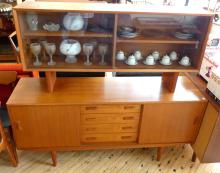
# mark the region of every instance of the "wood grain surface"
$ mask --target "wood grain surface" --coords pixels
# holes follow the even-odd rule
[[[16,87],[7,104],[10,105],[53,105],[60,104],[58,105],[73,104],[94,104],[120,104],[124,103],[128,104],[140,103],[161,102],[172,102],[176,101],[180,102],[195,101],[206,101],[206,100],[199,90],[194,86],[190,80],[185,77],[179,77],[177,82],[175,92],[171,94],[168,89],[161,84],[161,77],[128,77],[106,78],[100,78],[58,78],[55,85],[53,93],[48,93],[45,79],[33,78],[29,78],[21,79],[18,83]]]

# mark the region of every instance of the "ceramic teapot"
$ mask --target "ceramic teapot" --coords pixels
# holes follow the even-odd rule
[[[63,20],[63,24],[65,28],[66,29],[71,31],[75,31],[80,30],[83,28],[84,24],[84,20],[82,16],[78,13],[68,13],[64,16]]]

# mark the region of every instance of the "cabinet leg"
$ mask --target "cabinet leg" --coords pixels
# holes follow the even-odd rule
[[[179,73],[177,72],[171,72],[169,73],[162,73],[162,82],[165,87],[171,92],[174,92],[175,90],[176,84],[178,79]]]
[[[53,162],[53,166],[56,166],[57,164],[57,158],[56,151],[51,151],[51,157]]]
[[[194,151],[192,157],[191,161],[194,162],[195,162],[197,157],[196,158],[196,153]]]
[[[163,148],[162,147],[158,147],[157,150],[157,161],[160,161],[163,151]]]

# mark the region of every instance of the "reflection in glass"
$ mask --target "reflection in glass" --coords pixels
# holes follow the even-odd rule
[[[86,55],[87,59],[86,57],[86,62],[83,64],[88,65],[92,65],[92,64],[89,59],[89,56],[92,54],[94,47],[92,43],[84,43],[83,46],[83,51]]]
[[[41,45],[38,43],[31,43],[30,48],[31,52],[32,52],[36,59],[33,64],[34,66],[38,66],[42,65],[42,64],[39,59],[39,57],[38,57],[41,51]]]
[[[98,49],[99,53],[101,56],[101,60],[99,64],[102,65],[106,65],[107,63],[105,61],[105,56],[107,52],[108,48],[108,45],[104,43],[102,43],[98,45]]]
[[[46,43],[45,47],[46,51],[50,58],[50,62],[49,60],[48,65],[50,65],[51,66],[56,64],[55,60],[54,62],[53,59],[53,55],[54,55],[56,51],[56,47],[55,43]]]

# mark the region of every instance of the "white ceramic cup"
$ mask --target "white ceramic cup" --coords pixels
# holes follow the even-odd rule
[[[130,65],[135,65],[136,63],[136,59],[134,55],[130,55],[128,58],[127,64],[128,63]]]
[[[184,56],[183,58],[182,56],[181,63],[181,64],[186,65],[188,65],[190,62],[190,58],[188,56]]]
[[[171,61],[169,56],[168,55],[164,55],[166,56],[162,56],[164,57],[162,58],[161,63],[165,65],[169,65]]]
[[[142,59],[142,55],[140,51],[136,51],[135,50],[134,55],[136,59],[137,60],[141,60]]]
[[[148,55],[150,56],[147,56],[145,60],[145,64],[150,65],[154,65],[155,61],[154,57],[152,55]]]
[[[125,59],[125,55],[123,51],[118,51],[116,55],[116,59],[120,61],[124,60]]]
[[[177,60],[177,53],[174,51],[172,51],[169,55],[171,60],[173,61]]]
[[[154,51],[152,54],[153,58],[154,56],[155,61],[159,60],[160,56],[160,55],[158,51]]]

